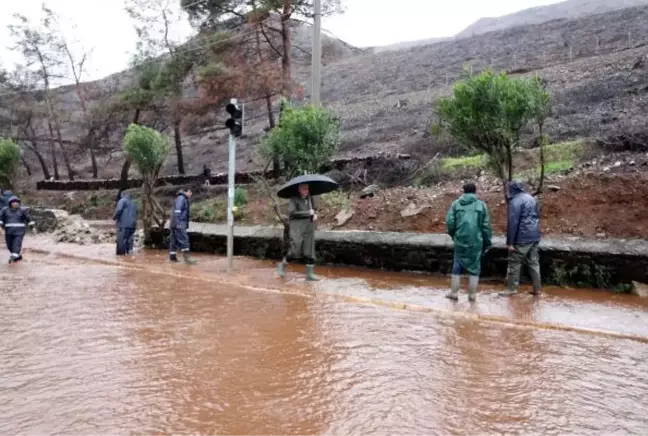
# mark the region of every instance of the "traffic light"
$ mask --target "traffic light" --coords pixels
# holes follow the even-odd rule
[[[230,129],[230,133],[235,137],[240,137],[243,133],[243,107],[238,104],[237,99],[231,99],[229,104],[227,104],[226,109],[230,116],[225,123],[226,127]]]

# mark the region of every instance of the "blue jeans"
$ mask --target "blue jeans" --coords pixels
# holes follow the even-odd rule
[[[454,275],[462,275],[466,273],[465,269],[462,266],[458,258],[458,257],[455,256],[453,262],[452,270],[451,274]]]

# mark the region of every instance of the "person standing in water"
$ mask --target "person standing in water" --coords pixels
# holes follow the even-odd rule
[[[173,205],[173,209],[171,214],[170,227],[169,259],[173,262],[177,262],[177,250],[180,249],[183,255],[185,263],[192,265],[197,263],[190,255],[188,231],[190,216],[190,206],[189,201],[192,195],[192,190],[182,191],[181,189],[178,193]]]
[[[302,184],[298,186],[299,196],[290,198],[288,207],[289,215],[289,224],[290,246],[287,254],[278,266],[277,273],[282,279],[285,275],[285,267],[289,261],[298,259],[303,261],[306,265],[306,281],[316,281],[318,280],[314,273],[315,261],[315,242],[314,235],[316,227],[317,216],[312,197],[309,192],[309,184]]]
[[[457,301],[460,285],[461,275],[466,273],[469,277],[469,290],[468,299],[475,302],[481,267],[481,259],[483,254],[491,245],[492,230],[487,206],[483,201],[477,198],[475,183],[466,183],[463,188],[464,194],[458,199],[453,202],[446,216],[447,233],[451,236],[454,242],[454,258],[451,279],[451,292],[445,297]]]
[[[507,184],[508,207],[507,238],[506,244],[509,252],[508,263],[508,291],[498,293],[502,296],[510,296],[517,293],[522,266],[527,265],[532,282],[532,289],[531,294],[537,296],[542,293],[539,251],[539,243],[541,239],[540,220],[540,215],[537,200],[525,191],[523,183],[519,181],[512,181]]]
[[[116,254],[121,255],[132,254],[133,250],[133,242],[136,229],[137,215],[137,207],[128,193],[124,191],[121,193],[121,197],[116,206],[113,218],[116,222],[118,229],[116,245]]]
[[[17,262],[22,260],[22,245],[27,226],[33,228],[34,223],[26,208],[22,207],[20,200],[17,196],[12,195],[8,200],[8,206],[4,207],[0,212],[0,227],[5,231],[5,239],[7,248],[10,252],[9,263]]]

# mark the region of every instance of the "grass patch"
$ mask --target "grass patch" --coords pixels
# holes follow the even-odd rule
[[[545,175],[549,175],[561,173],[573,168],[584,153],[585,147],[585,141],[581,140],[575,140],[566,142],[552,144],[545,146]],[[541,168],[538,164],[534,169],[525,171],[515,175],[515,178],[534,177],[540,176]],[[539,149],[528,150],[532,153],[534,159],[539,161]]]
[[[484,166],[484,156],[480,154],[480,155],[467,156],[461,157],[450,157],[442,159],[442,169],[447,170],[455,170],[459,168],[479,168]]]
[[[207,223],[219,223],[227,220],[227,201],[222,199],[216,199],[212,198],[193,204],[191,208],[191,215],[190,219],[193,221]],[[238,221],[242,220],[247,214],[247,210],[245,205],[236,205],[235,201],[234,219]]]

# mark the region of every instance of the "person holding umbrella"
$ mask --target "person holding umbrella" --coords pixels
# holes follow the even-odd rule
[[[337,183],[327,177],[319,175],[307,175],[297,177],[286,183],[278,192],[279,197],[289,198],[288,210],[290,246],[288,252],[277,268],[277,273],[282,279],[285,275],[285,267],[289,261],[299,259],[306,263],[306,281],[318,281],[314,273],[315,263],[315,234],[317,218],[316,208],[313,200],[313,196],[333,191],[339,187]]]

